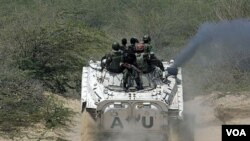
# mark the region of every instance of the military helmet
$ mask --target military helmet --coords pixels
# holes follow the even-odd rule
[[[148,43],[152,40],[151,39],[149,35],[144,35],[143,37],[143,41],[144,43]]]
[[[118,42],[114,42],[112,45],[112,49],[118,51],[120,48],[120,46]]]
[[[132,45],[139,42],[137,38],[133,37],[130,39],[130,42]]]
[[[127,43],[127,39],[125,38],[124,37],[121,41],[122,45],[126,45]]]

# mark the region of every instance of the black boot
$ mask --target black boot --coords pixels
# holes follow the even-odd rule
[[[141,79],[136,79],[136,86],[137,84],[136,89],[138,90],[142,90],[143,88],[142,84],[140,80]]]

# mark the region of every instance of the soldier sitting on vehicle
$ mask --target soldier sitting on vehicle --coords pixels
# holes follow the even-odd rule
[[[146,34],[143,38],[143,42],[137,43],[136,42],[134,46],[134,50],[136,57],[136,63],[139,69],[142,70],[143,73],[148,73],[152,71],[153,69],[153,67],[150,59],[151,59],[150,57],[151,45],[149,44],[151,40],[149,36],[147,35]]]
[[[124,86],[125,90],[128,90],[129,87],[133,86],[133,78],[135,81],[137,86],[136,87],[137,90],[139,90],[143,89],[142,83],[140,77],[140,73],[142,73],[141,70],[140,70],[135,66],[133,64],[125,63],[120,64],[125,68],[123,72],[123,88]]]
[[[143,38],[144,48],[144,52],[149,53],[150,53],[152,49],[152,45],[150,44],[151,40],[150,36],[148,35],[144,35]]]
[[[136,64],[138,68],[139,69],[143,72],[141,73],[148,73],[152,71],[153,69],[153,67],[150,61],[149,54],[147,53],[141,52],[143,53],[136,53]]]
[[[137,90],[139,90],[143,89],[142,84],[140,77],[140,73],[143,72],[137,68],[136,58],[135,53],[135,44],[139,42],[136,38],[132,37],[130,40],[131,45],[129,47],[128,45],[128,50],[125,50],[123,56],[124,58],[122,64],[121,62],[121,66],[123,66],[125,68],[123,72],[123,86],[126,90],[127,89],[132,85],[130,79],[131,81],[134,77],[137,86]]]
[[[154,52],[150,52],[150,59],[149,60],[151,65],[157,67],[161,69],[161,71],[164,71],[164,67],[162,63],[162,61],[161,61],[155,56]]]
[[[123,69],[120,65],[123,59],[123,54],[120,50],[120,46],[119,43],[115,42],[112,45],[113,52],[106,55],[102,58],[101,63],[102,70],[106,67],[107,70],[114,73],[120,73],[124,70]]]
[[[132,65],[134,69],[133,70],[130,68],[126,67],[126,68],[124,71],[124,86],[126,89],[129,76],[134,76],[137,85],[137,89],[143,89],[143,85],[141,77],[142,72],[143,73],[149,73],[158,68],[158,67],[164,70],[163,64],[162,64],[160,60],[157,59],[154,55],[155,54],[150,54],[152,46],[149,44],[151,40],[149,36],[147,35],[148,36],[144,36],[143,41],[141,44],[137,39],[133,37],[130,41],[131,44],[128,49],[124,54],[125,58],[126,59],[123,59],[128,62],[127,64]],[[126,60],[131,60],[129,61]]]
[[[127,44],[127,40],[128,39],[124,38],[121,40],[121,44],[122,44],[120,47],[120,51],[121,49],[124,53],[125,50],[128,50]]]
[[[155,56],[154,52],[152,52],[152,45],[150,44],[151,42],[151,37],[148,35],[144,35],[143,37],[144,49],[144,53],[148,53],[149,55],[149,64],[153,66],[157,67],[161,69],[161,71],[164,71],[164,67],[161,61]]]
[[[138,40],[138,39],[134,37],[133,36],[130,40],[130,45],[128,47],[129,52],[135,53],[135,44],[140,42]]]

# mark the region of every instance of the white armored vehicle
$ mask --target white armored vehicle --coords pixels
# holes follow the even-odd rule
[[[187,132],[178,124],[185,120],[183,113],[183,92],[181,68],[176,69],[170,67],[171,64],[167,62],[162,62],[165,69],[163,72],[158,69],[156,69],[150,73],[146,74],[141,74],[141,79],[143,83],[143,90],[137,90],[132,85],[126,92],[122,86],[123,80],[123,73],[112,73],[104,69],[101,71],[100,61],[94,62],[90,60],[89,66],[83,67],[82,80],[81,100],[82,110],[83,111],[89,112],[100,128],[103,133],[116,133],[114,134],[123,133],[144,134],[145,140],[155,140],[181,141],[180,136],[180,132]],[[192,141],[193,137],[189,137],[186,141]],[[156,138],[154,137],[158,135],[162,137]],[[150,134],[154,135],[152,139]]]

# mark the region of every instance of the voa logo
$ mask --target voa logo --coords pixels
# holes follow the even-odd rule
[[[238,130],[240,129],[226,129],[226,132],[228,136],[232,136],[230,135],[237,136],[246,136],[246,133],[244,129]]]

